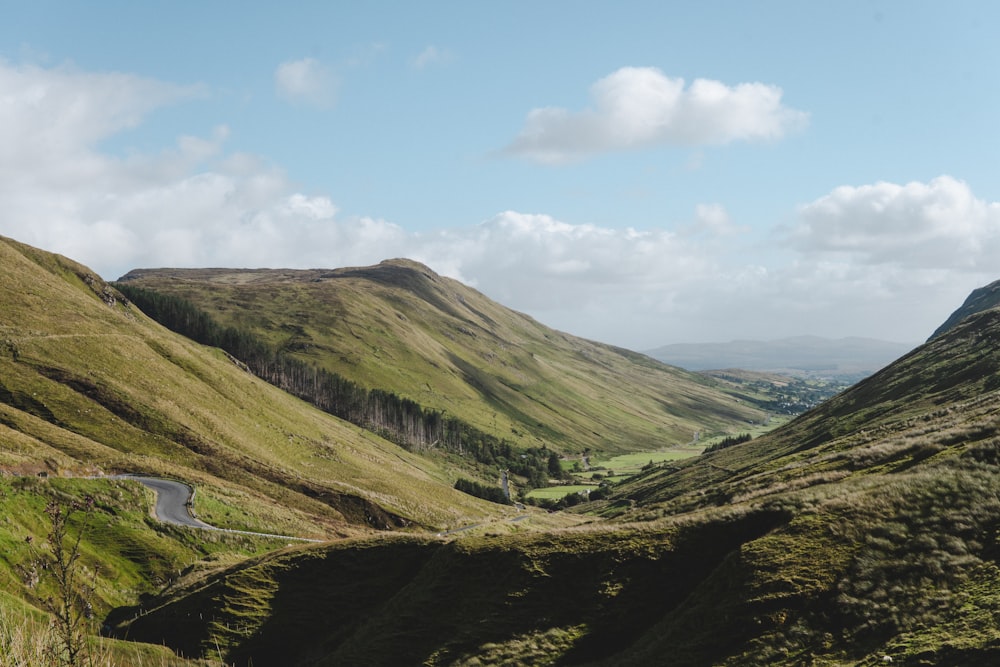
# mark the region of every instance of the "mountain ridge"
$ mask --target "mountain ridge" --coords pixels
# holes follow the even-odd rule
[[[287,502],[296,493],[299,499],[291,504],[321,508],[325,499],[332,514],[319,524],[333,522],[340,510],[388,526],[397,520],[433,524],[436,520],[407,508],[432,507],[441,483],[408,499],[406,487],[378,480],[363,458],[379,461],[387,469],[410,475],[417,486],[426,486],[434,467],[385,441],[364,434],[255,379],[218,351],[200,347],[153,323],[89,269],[76,262],[0,237],[3,279],[0,291],[0,370],[0,421],[9,438],[17,432],[33,443],[27,451],[52,451],[53,441],[62,448],[49,471],[57,474],[59,466],[88,465],[116,472],[169,472],[202,480],[219,475],[248,482],[259,491],[269,489]],[[352,476],[359,475],[382,488],[365,500]],[[444,517],[467,496],[455,492],[454,499],[430,513]],[[0,464],[14,466],[32,458],[6,451]],[[302,450],[292,450],[278,443],[287,438],[301,441]],[[324,472],[320,476],[307,472],[310,467]],[[289,488],[276,491],[280,479]],[[483,517],[479,510],[468,517]]]
[[[423,457],[318,411],[254,378],[219,349],[205,347],[165,330],[80,264],[0,237],[0,468],[52,472],[49,478],[0,476],[0,612],[41,604],[50,589],[25,582],[31,539],[44,542],[47,501],[95,497],[92,533],[84,535],[86,563],[98,571],[95,609],[109,634],[171,647],[192,660],[222,659],[228,664],[529,664],[618,665],[875,664],[991,664],[1000,654],[1000,355],[1000,308],[978,311],[841,394],[769,433],[689,460],[658,463],[569,512],[547,513],[496,506],[453,491],[455,456]],[[494,427],[490,411],[523,393],[557,413],[573,404],[566,390],[544,395],[523,371],[533,365],[573,379],[578,411],[596,410],[609,394],[626,393],[594,422],[636,430],[628,405],[680,386],[681,396],[650,402],[650,410],[695,410],[714,382],[680,383],[693,374],[669,369],[649,358],[548,330],[418,267],[391,262],[312,281],[259,283],[276,277],[267,273],[212,274],[254,289],[214,292],[213,309],[235,323],[258,321],[261,336],[308,361],[343,340],[346,363],[404,385],[426,366],[407,366],[407,352],[449,367],[446,375],[479,381],[463,391],[489,406],[479,421],[498,432],[519,421],[505,414]],[[63,480],[57,473],[87,467],[110,471],[143,469],[196,482],[204,519],[233,526],[271,522],[341,540],[276,550],[247,536],[208,538],[151,522],[141,492],[122,480]],[[322,338],[313,320],[295,318],[305,286],[325,287],[338,285],[321,303],[340,337]],[[635,367],[625,384],[584,393],[588,381],[607,385],[625,359]],[[373,503],[359,511],[335,502],[337,493]],[[425,527],[478,523],[471,531],[432,533]],[[452,312],[433,307],[420,291],[445,302]],[[198,295],[204,284],[170,279]],[[373,523],[364,511],[377,506],[387,511]],[[565,423],[579,425],[591,423],[571,413]],[[650,390],[644,378],[667,378]]]
[[[588,450],[633,451],[689,441],[694,431],[725,432],[748,420],[762,420],[763,413],[737,401],[719,382],[664,364],[638,353],[556,331],[414,261],[396,259],[370,267],[302,270],[226,270],[142,269],[123,275],[122,286],[136,286],[186,299],[225,325],[245,328],[289,354],[371,388],[389,388],[422,406],[460,417],[477,428],[524,446],[550,446],[566,454]]]

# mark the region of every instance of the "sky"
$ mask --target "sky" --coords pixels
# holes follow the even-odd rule
[[[336,268],[410,257],[562,332],[642,351],[667,344],[812,335],[921,342],[975,289],[1000,276],[1000,2],[906,0],[638,2],[634,1],[380,2],[173,2],[4,0],[0,34],[0,234],[81,261],[110,281],[137,267]]]

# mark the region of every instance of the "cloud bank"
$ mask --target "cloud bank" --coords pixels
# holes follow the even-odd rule
[[[592,108],[577,112],[552,107],[536,109],[530,112],[520,133],[506,149],[506,153],[543,163],[556,164],[577,161],[599,153],[637,149],[664,144],[686,146],[728,143],[741,140],[772,140],[803,127],[809,119],[806,113],[783,106],[781,88],[760,83],[742,83],[732,87],[714,80],[696,79],[687,87],[683,78],[672,78],[655,68],[625,67],[596,82],[591,88]]]
[[[966,183],[946,175],[925,183],[843,186],[789,211],[795,221],[763,241],[749,232],[736,215],[717,202],[698,205],[689,218],[658,230],[621,229],[558,219],[543,212],[502,211],[459,228],[412,232],[393,222],[342,212],[328,196],[296,190],[282,171],[258,157],[228,149],[229,131],[222,125],[203,137],[185,136],[160,153],[117,156],[102,149],[102,141],[137,125],[157,107],[196,99],[203,90],[125,75],[80,72],[71,68],[44,69],[0,64],[0,233],[87,264],[111,280],[134,268],[172,266],[327,268],[373,264],[390,257],[410,257],[477,288],[503,303],[564,331],[636,349],[649,349],[670,342],[776,337],[809,333],[835,337],[860,334],[900,341],[923,340],[975,286],[997,279],[991,272],[1000,248],[1000,204],[977,198]]]
[[[927,183],[913,182],[902,185],[884,182],[856,187],[843,186],[799,209],[799,225],[791,230],[788,241],[801,252],[848,256],[867,264],[887,264],[919,269],[986,271],[991,269],[1000,255],[1000,204],[977,199],[967,184],[949,176],[941,176]]]

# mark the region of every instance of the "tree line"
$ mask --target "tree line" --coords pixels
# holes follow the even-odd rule
[[[383,389],[369,389],[339,374],[300,360],[274,346],[248,330],[219,324],[207,313],[185,298],[125,283],[118,283],[114,286],[143,312],[167,328],[202,344],[220,348],[246,365],[252,373],[269,383],[316,406],[322,410],[375,433],[412,451],[421,451],[438,448],[470,457],[481,464],[506,469],[525,478],[530,487],[546,486],[551,451],[544,448],[518,448],[508,441],[482,431],[464,421]]]
[[[743,433],[735,436],[729,436],[718,442],[705,448],[702,453],[709,453],[723,449],[752,440],[751,434],[747,433]]]
[[[475,481],[461,478],[455,482],[454,488],[467,494],[496,503],[508,505],[512,503],[506,496],[503,490],[496,486],[485,485]]]

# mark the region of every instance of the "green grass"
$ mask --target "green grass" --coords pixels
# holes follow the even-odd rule
[[[222,527],[249,528],[335,537],[389,524],[432,527],[480,521],[496,511],[491,505],[452,490],[456,473],[447,462],[427,460],[321,412],[246,373],[218,350],[201,347],[163,329],[123,302],[107,299],[114,292],[83,266],[6,240],[0,243],[0,466],[27,472],[127,471],[166,475],[205,487],[206,512]]]
[[[535,489],[526,494],[528,498],[541,499],[558,499],[563,497],[572,493],[580,493],[586,491],[590,491],[599,488],[595,485],[561,485],[550,487]]]
[[[606,459],[600,459],[592,460],[592,468],[603,468],[614,472],[620,475],[628,475],[637,474],[643,466],[647,465],[651,462],[655,464],[658,463],[683,460],[700,455],[703,448],[699,446],[693,447],[619,455]]]
[[[763,419],[763,413],[722,392],[717,381],[662,365],[648,357],[563,334],[505,308],[457,282],[436,275],[415,262],[396,260],[373,267],[330,271],[279,271],[173,270],[135,272],[128,283],[189,299],[226,326],[242,326],[298,357],[370,388],[384,388],[469,423],[481,430],[524,447],[548,446],[564,452],[603,451],[608,453],[658,449],[667,444],[685,442],[695,430],[728,432],[736,423]]]
[[[108,305],[103,288],[70,262],[0,242],[4,297],[0,303],[0,465],[26,473],[126,467],[183,478],[199,487],[196,509],[212,522],[240,527],[276,526],[349,539],[278,549],[275,541],[163,526],[148,517],[150,493],[131,481],[0,477],[0,642],[29,626],[51,585],[25,586],[26,536],[44,537],[46,501],[91,495],[98,501],[92,530],[84,541],[84,565],[98,572],[98,614],[120,633],[202,659],[249,664],[548,664],[671,665],[877,665],[886,654],[901,664],[992,664],[998,661],[1000,597],[1000,312],[984,312],[816,409],[749,442],[695,456],[714,437],[742,433],[737,411],[695,430],[702,389],[685,384],[660,403],[601,395],[596,388],[618,372],[614,354],[640,369],[623,376],[636,383],[662,372],[637,357],[545,331],[405,262],[341,275],[344,302],[324,301],[333,319],[344,320],[344,359],[373,377],[411,387],[430,360],[476,382],[422,390],[487,405],[485,425],[531,441],[544,428],[580,434],[582,425],[622,423],[640,444],[627,453],[626,438],[600,449],[601,431],[591,432],[592,458],[617,474],[640,469],[606,500],[582,504],[571,515],[513,508],[486,506],[449,489],[456,468],[448,456],[425,459],[334,420],[251,379],[222,355],[171,336],[120,304]],[[317,330],[280,327],[303,288],[284,285],[280,309],[259,286],[216,305],[248,322],[249,303],[261,309],[263,328],[307,355],[322,353]],[[410,534],[373,534],[351,518],[347,493],[385,511],[449,529],[479,523],[475,530],[440,536],[414,525]],[[539,408],[557,415],[540,426],[518,421]],[[652,432],[664,461],[642,472],[648,462]],[[455,340],[454,362],[430,330]],[[121,657],[134,645],[100,641]],[[256,281],[257,273],[226,273],[227,280]],[[154,665],[168,654],[140,645]],[[708,434],[687,449],[693,430]]]
[[[242,559],[274,549],[273,540],[178,529],[151,521],[149,514],[153,499],[151,493],[136,482],[121,480],[48,479],[0,477],[0,644],[9,664],[37,665],[50,638],[43,600],[54,594],[53,581],[45,572],[31,569],[39,549],[44,551],[50,523],[44,509],[51,500],[65,505],[89,497],[95,501],[81,544],[80,570],[88,581],[93,575],[95,587],[91,598],[96,616],[89,630],[95,665],[107,666],[118,665],[204,665],[205,661],[183,661],[161,647],[96,638],[101,620],[115,608],[134,605],[180,578],[185,571],[213,569],[210,561]],[[78,513],[70,525],[70,538],[74,540],[84,517]]]

